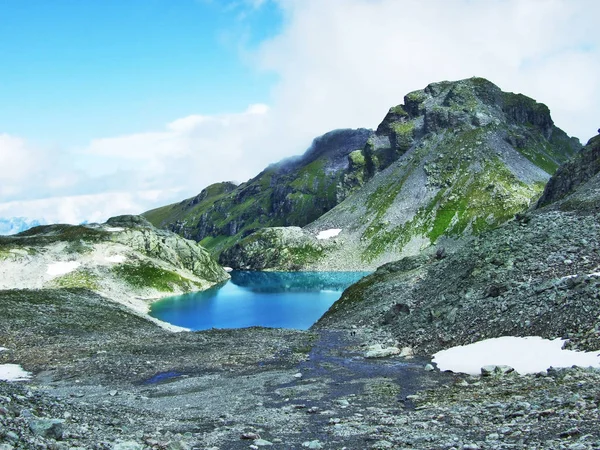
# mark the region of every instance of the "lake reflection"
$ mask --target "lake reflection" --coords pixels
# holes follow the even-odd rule
[[[152,305],[150,315],[167,322],[194,330],[201,330],[213,328],[239,328],[255,326],[307,329],[322,316],[333,303],[340,297],[343,290],[369,273],[366,272],[258,272],[234,271],[230,281],[205,291],[166,298]]]

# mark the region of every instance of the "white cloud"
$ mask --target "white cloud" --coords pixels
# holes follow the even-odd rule
[[[6,134],[0,134],[0,168],[0,198],[17,195],[23,191],[26,187],[22,182],[31,176],[39,172],[42,166],[41,159],[44,154],[30,147],[23,139]]]
[[[143,189],[169,187],[198,190],[213,182],[232,179],[244,181],[253,175],[277,155],[272,154],[266,155],[260,148],[260,144],[268,137],[269,107],[262,104],[250,105],[243,113],[224,114],[211,116],[193,115],[178,119],[166,125],[165,130],[131,135],[93,140],[81,153],[84,157],[91,156],[98,159],[101,163],[96,173],[107,173],[113,171],[116,164],[120,170],[130,171],[135,178],[138,187]],[[106,163],[112,163],[112,167],[106,167]]]
[[[558,126],[584,140],[595,134],[600,110],[600,39],[595,27],[600,10],[600,3],[595,0],[495,0],[476,2],[465,0],[377,0],[280,0],[289,22],[281,34],[262,44],[256,52],[258,66],[278,73],[280,81],[274,92],[273,114],[281,119],[279,129],[292,129],[292,136],[307,137],[338,127],[376,126],[390,106],[400,103],[407,92],[422,88],[430,82],[480,76],[486,77],[504,89],[524,93],[548,105]]]
[[[211,183],[226,180],[245,181],[268,164],[305,150],[313,138],[334,128],[376,127],[390,106],[401,103],[405,94],[435,81],[460,79],[477,75],[488,78],[505,90],[523,93],[549,105],[556,125],[585,141],[596,132],[600,110],[600,40],[595,23],[600,13],[600,3],[595,0],[425,0],[278,0],[286,19],[279,35],[240,55],[260,69],[274,72],[278,77],[268,104],[250,105],[245,111],[216,115],[197,114],[175,119],[159,130],[93,139],[81,149],[41,149],[16,136],[0,135],[0,217],[24,216],[62,222],[101,221],[114,214],[134,213],[192,196]],[[247,8],[260,8],[264,1],[244,0]]]
[[[43,173],[34,180],[30,175],[36,170],[31,164],[36,154],[25,141],[10,137],[4,138],[11,146],[5,144],[2,162],[16,169],[11,175],[12,184],[3,183],[0,205],[0,217],[7,218],[21,216],[43,219],[48,222],[78,223],[84,221],[103,221],[113,215],[140,212],[194,195],[209,184],[226,180],[244,181],[256,174],[269,163],[279,158],[276,144],[263,149],[263,144],[268,140],[269,120],[269,107],[262,104],[250,105],[245,112],[210,116],[194,115],[178,119],[166,125],[164,130],[94,140],[86,147],[61,158],[70,162],[61,168],[49,164]],[[10,186],[16,187],[13,195],[8,196]],[[27,188],[26,195],[17,191]]]
[[[15,217],[19,215],[34,218],[43,217],[47,223],[70,223],[75,224],[83,222],[104,222],[108,217],[123,214],[138,214],[148,209],[148,205],[157,204],[165,204],[182,194],[175,190],[163,190],[137,191],[122,191],[108,192],[86,195],[78,195],[54,197],[38,199],[0,203],[0,217]]]

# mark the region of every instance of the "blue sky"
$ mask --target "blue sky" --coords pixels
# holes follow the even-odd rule
[[[36,140],[72,144],[83,144],[93,136],[121,134],[155,128],[173,119],[200,111],[205,115],[244,109],[247,105],[267,100],[274,74],[256,72],[240,55],[241,46],[252,46],[275,34],[281,26],[281,13],[274,3],[266,4],[260,8],[234,2],[187,0],[105,0],[101,1],[47,0],[3,0],[0,4],[0,58],[5,69],[0,76],[0,123],[4,132]]]
[[[0,219],[20,217],[56,222],[102,221],[116,214],[137,213],[192,196],[211,183],[224,180],[245,181],[270,163],[306,150],[313,138],[336,128],[376,127],[390,107],[401,103],[405,94],[433,82],[482,76],[508,91],[523,93],[549,106],[556,125],[585,142],[596,133],[600,111],[600,36],[597,32],[600,3],[596,0],[54,0],[0,0]]]

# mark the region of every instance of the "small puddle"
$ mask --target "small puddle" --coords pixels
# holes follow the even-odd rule
[[[335,331],[320,331],[320,338],[315,344],[310,353],[310,359],[299,364],[299,369],[308,377],[325,378],[331,380],[332,384],[329,396],[330,399],[342,397],[360,392],[360,387],[352,381],[379,378],[386,378],[396,383],[401,389],[400,401],[405,402],[405,406],[411,407],[412,402],[403,400],[408,395],[413,394],[420,390],[450,381],[453,375],[437,372],[427,372],[422,368],[430,362],[430,358],[422,358],[416,357],[409,360],[402,358],[385,358],[365,359],[362,353],[347,349],[353,342],[343,332]]]
[[[155,384],[164,382],[172,380],[179,377],[183,376],[184,374],[179,372],[173,371],[165,372],[158,373],[143,382],[142,384]]]

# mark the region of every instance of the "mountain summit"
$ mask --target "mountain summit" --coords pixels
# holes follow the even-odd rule
[[[382,264],[420,251],[434,244],[450,247],[462,238],[497,226],[524,210],[537,200],[550,176],[556,168],[581,148],[579,141],[569,137],[553,124],[548,107],[524,95],[505,92],[482,77],[465,80],[435,83],[406,95],[403,104],[391,108],[375,132],[369,137],[362,151],[353,154],[354,175],[368,181],[339,204],[301,230],[276,228],[257,231],[221,254],[220,261],[233,267],[274,270],[304,269],[337,270],[374,268]],[[317,239],[320,232],[332,229],[342,231],[333,239]]]
[[[232,183],[219,183],[208,187],[197,196],[144,214],[155,226],[163,227],[200,242],[225,265],[256,270],[326,270],[367,269],[419,251],[434,244],[450,247],[461,238],[499,225],[530,206],[540,195],[551,174],[582,146],[555,126],[547,107],[524,95],[505,92],[483,77],[457,81],[433,83],[404,97],[404,103],[390,108],[377,130],[336,130],[317,138],[305,154],[270,166],[254,178],[238,186]],[[341,230],[335,238],[317,239],[332,233],[318,234],[328,230]]]

